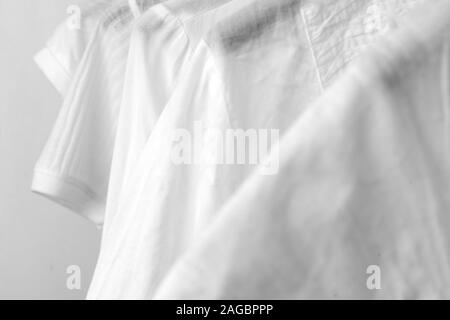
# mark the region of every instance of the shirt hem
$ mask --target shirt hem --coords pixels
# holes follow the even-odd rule
[[[64,178],[56,174],[39,171],[35,171],[33,177],[31,187],[31,191],[44,197],[74,212],[96,224],[98,228],[102,227],[105,208],[104,202],[88,193],[78,186]]]

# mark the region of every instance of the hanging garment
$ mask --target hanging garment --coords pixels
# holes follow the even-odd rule
[[[55,75],[52,80],[61,78],[58,70],[52,67],[61,64],[73,74],[63,81],[57,80],[56,87],[69,87],[54,127],[45,147],[35,167],[32,185],[32,190],[53,200],[84,216],[99,225],[103,222],[107,189],[109,178],[124,77],[131,27],[134,17],[126,0],[111,2],[110,6],[96,4],[92,7],[85,19],[81,21],[82,30],[86,27],[86,31],[74,31],[68,30],[58,31],[44,52],[55,51],[53,55],[61,57],[61,61],[55,60],[50,64],[41,64],[49,74]],[[145,8],[154,1],[141,2]],[[68,33],[71,40],[64,40]],[[37,62],[43,62],[40,57]]]
[[[127,178],[135,166],[150,134],[157,122],[162,111],[169,100],[182,72],[181,70],[186,67],[191,58],[200,38],[218,21],[227,14],[236,10],[246,2],[241,0],[212,0],[176,0],[164,2],[149,9],[136,24],[132,35],[121,112],[116,139],[116,144],[111,171],[112,173],[109,185],[105,225],[102,236],[102,241],[108,249],[110,241],[116,241],[118,234],[116,229],[109,226],[117,226],[114,222],[115,216],[123,191],[128,189],[129,182]],[[108,255],[112,250],[101,250],[88,298],[93,299],[99,296],[104,290],[105,281],[110,282],[105,271],[111,266]],[[119,275],[111,285],[121,282]],[[153,153],[157,155],[161,152],[155,148]],[[130,275],[124,272],[125,277]]]
[[[107,211],[107,219],[111,222],[118,205],[122,190],[126,189],[127,179],[139,156],[162,111],[168,102],[179,78],[182,69],[190,59],[198,41],[195,40],[213,24],[209,18],[209,26],[205,20],[206,13],[211,16],[210,12],[231,0],[171,0],[154,6],[149,10],[136,22],[131,39],[126,73],[121,112],[116,138],[112,167],[111,171],[117,173],[111,176],[108,190]],[[201,28],[196,21],[203,21]],[[107,232],[103,232],[105,238]]]
[[[174,267],[156,295],[158,299],[426,299],[448,299],[450,295],[450,183],[450,1],[443,0],[419,10],[410,21],[409,25],[382,42],[358,63],[354,65],[315,103],[299,118],[280,143],[279,151],[280,171],[274,176],[254,175],[223,209],[216,221]]]
[[[224,132],[228,130],[279,130],[281,136],[344,68],[354,58],[369,44],[374,42],[381,34],[402,20],[398,18],[414,1],[400,1],[387,11],[373,5],[380,1],[357,1],[349,6],[347,1],[316,1],[320,9],[313,20],[311,2],[261,0],[249,1],[220,21],[208,34],[201,37],[194,52],[180,72],[180,77],[168,103],[162,110],[143,149],[126,178],[113,218],[106,221],[101,253],[88,298],[95,299],[109,299],[152,298],[157,287],[175,262],[215,218],[219,210],[258,164],[220,163],[219,140],[216,134],[203,141],[203,133],[209,129]],[[189,136],[195,140],[199,130],[201,149],[200,161],[189,156]],[[366,26],[374,16],[386,17],[391,23],[384,28],[377,24],[370,29]],[[213,13],[221,18],[221,6]]]

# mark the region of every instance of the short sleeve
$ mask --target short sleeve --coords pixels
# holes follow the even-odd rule
[[[75,75],[65,96],[64,101],[52,131],[34,169],[34,174],[31,188],[33,192],[44,196],[70,209],[98,225],[102,225],[110,173],[120,101],[123,78],[123,66],[126,60],[126,46],[122,49],[109,55],[102,44],[102,34],[97,32],[88,46],[80,62]],[[116,68],[115,73],[111,73],[111,65]]]
[[[62,96],[66,94],[77,67],[79,64],[87,45],[86,28],[78,28],[71,27],[68,19],[59,25],[54,32],[43,48],[34,55],[34,60],[47,78]]]

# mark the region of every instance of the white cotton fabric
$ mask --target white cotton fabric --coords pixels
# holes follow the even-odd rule
[[[126,280],[121,280],[120,275],[112,284],[110,281],[108,269],[112,266],[110,260],[111,246],[110,241],[116,241],[122,229],[117,229],[123,220],[115,220],[116,213],[124,191],[134,188],[133,184],[129,182],[130,173],[136,170],[135,166],[148,139],[158,121],[161,113],[171,97],[182,72],[187,66],[199,40],[219,18],[215,13],[215,9],[233,1],[227,0],[206,0],[184,1],[176,0],[162,3],[154,6],[143,15],[136,24],[132,36],[127,68],[121,112],[116,139],[116,145],[113,159],[111,180],[109,186],[105,225],[102,237],[102,246],[107,249],[101,251],[96,270],[89,290],[88,299],[105,298],[120,293],[121,288],[115,284]],[[222,7],[221,14],[225,13],[235,9],[237,5]],[[150,152],[157,156],[163,151],[155,146]],[[104,286],[111,284],[111,288],[107,291]],[[152,281],[148,284],[154,287],[156,282]],[[127,277],[131,276],[127,273],[123,274]]]
[[[191,136],[195,136],[197,122],[202,124],[201,134],[204,129],[217,129],[223,132],[228,129],[276,129],[282,135],[307,108],[352,60],[382,34],[401,24],[401,15],[417,1],[354,1],[349,6],[348,1],[332,1],[255,0],[251,1],[231,1],[205,13],[195,13],[184,8],[195,8],[193,1],[175,13],[165,4],[152,8],[136,29],[128,66],[137,61],[146,61],[158,69],[158,59],[149,61],[145,58],[155,56],[146,44],[156,34],[164,35],[164,48],[172,48],[168,60],[174,59],[173,52],[180,52],[176,67],[163,78],[163,83],[176,83],[172,91],[168,89],[161,99],[154,95],[141,99],[155,82],[148,67],[142,77],[130,73],[130,96],[122,101],[131,101],[133,113],[123,125],[125,145],[130,141],[130,153],[123,153],[117,165],[126,173],[116,185],[118,191],[105,222],[101,253],[89,294],[88,299],[138,299],[153,298],[156,289],[177,260],[215,218],[219,210],[254,169],[256,165],[240,165],[200,163],[173,163],[173,152],[179,147],[174,141],[174,134],[182,129]],[[213,138],[202,142],[203,158],[217,159],[217,140]],[[170,95],[170,99],[165,107],[160,104]],[[149,102],[152,107],[146,109],[142,101]]]
[[[51,134],[35,167],[32,185],[32,190],[69,208],[100,226],[104,219],[106,197],[114,146],[125,72],[132,23],[135,18],[131,12],[127,1],[98,2],[81,10],[83,18],[80,31],[68,29],[68,25],[61,25],[43,52],[50,52],[54,59],[43,62],[43,53],[38,54],[37,62],[64,96],[64,101]],[[143,11],[153,1],[140,1]],[[60,76],[67,73],[67,77]]]
[[[107,207],[107,218],[111,224],[123,190],[127,190],[128,178],[135,165],[146,142],[170,98],[182,71],[190,59],[200,36],[205,33],[208,28],[204,18],[201,19],[204,24],[195,23],[192,18],[210,11],[217,7],[231,0],[172,0],[154,6],[146,12],[142,16],[136,23],[131,37],[122,103],[117,132],[112,168],[113,173],[109,185]],[[189,11],[190,16],[182,11]],[[186,15],[180,19],[182,13]],[[105,238],[108,231],[104,231]]]
[[[76,72],[78,66],[82,58],[94,32],[96,24],[104,12],[116,6],[119,1],[96,1],[92,4],[81,7],[75,7],[69,12],[70,16],[58,26],[46,44],[34,57],[35,61],[49,80],[63,97],[67,92]]]
[[[280,143],[279,152],[280,172],[271,177],[254,174],[219,214],[218,219],[174,267],[156,295],[157,299],[444,299],[450,298],[450,161],[450,1],[436,1],[435,5],[422,8],[405,28],[379,44],[370,54],[353,66],[315,103],[298,119]],[[380,267],[381,285],[380,290],[369,290],[367,283],[369,276],[366,272],[370,266]]]

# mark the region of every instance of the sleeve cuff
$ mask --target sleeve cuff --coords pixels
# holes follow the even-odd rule
[[[31,187],[32,192],[45,197],[63,206],[93,222],[100,228],[102,227],[104,217],[105,207],[104,201],[102,201],[89,189],[74,181],[53,174],[36,171],[35,170]]]
[[[39,67],[52,84],[57,90],[60,94],[60,95],[64,97],[68,90],[69,85],[71,81],[71,77],[65,68],[61,64],[49,48],[44,48],[34,55],[34,61]]]

